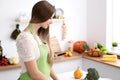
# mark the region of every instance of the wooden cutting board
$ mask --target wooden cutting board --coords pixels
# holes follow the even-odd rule
[[[61,53],[61,49],[57,38],[56,37],[55,35],[54,37],[50,38],[50,43],[52,51],[53,52],[57,54]]]

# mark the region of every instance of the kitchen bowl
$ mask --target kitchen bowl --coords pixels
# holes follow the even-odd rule
[[[100,57],[104,54],[100,51],[88,51],[86,52],[85,52],[88,56],[95,57]]]

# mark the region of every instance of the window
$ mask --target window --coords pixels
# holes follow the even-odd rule
[[[112,43],[114,41],[118,42],[117,53],[119,53],[120,55],[120,28],[119,30],[120,26],[120,0],[107,0],[107,42],[106,40],[107,44],[107,47],[112,48],[111,42]]]
[[[120,0],[113,0],[113,40],[119,42],[120,44],[120,35],[119,37],[120,33],[120,28],[119,30],[120,26]]]

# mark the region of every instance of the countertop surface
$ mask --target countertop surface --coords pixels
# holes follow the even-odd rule
[[[114,62],[110,61],[112,62],[107,61],[103,61],[102,58],[103,57],[91,57],[83,53],[82,57],[87,59],[99,62],[105,64],[119,68],[120,68],[120,59],[117,59],[117,61],[112,61]]]
[[[100,60],[103,58],[101,57],[91,57],[85,54],[86,53],[81,53],[73,52],[73,56],[69,57],[66,57],[63,55],[56,58],[54,60],[55,64],[56,62],[60,62],[70,60],[81,58],[83,58],[95,61],[105,64],[119,68],[120,68],[120,59],[119,59],[115,62],[107,62]],[[0,66],[0,70],[5,70],[12,69],[19,68],[22,66],[19,64],[15,65],[10,65],[4,66]]]

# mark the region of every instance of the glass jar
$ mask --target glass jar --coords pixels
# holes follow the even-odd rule
[[[71,50],[69,51],[73,52],[73,40],[69,40],[68,43],[68,50]]]

